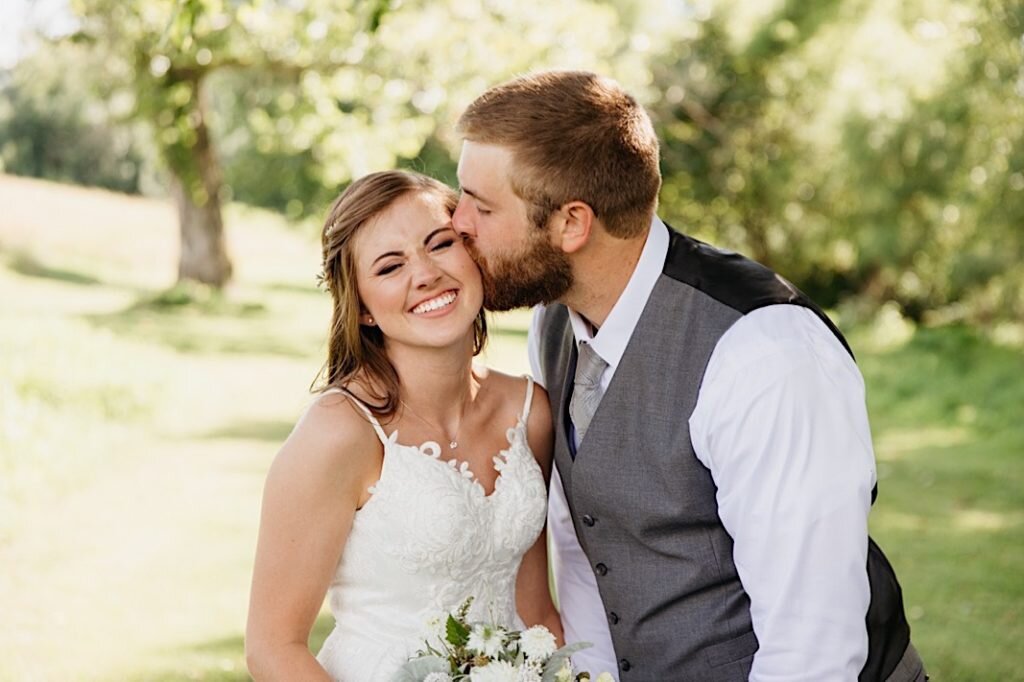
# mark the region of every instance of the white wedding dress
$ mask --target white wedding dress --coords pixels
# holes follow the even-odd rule
[[[492,494],[488,496],[465,464],[440,459],[440,447],[431,440],[418,446],[399,443],[397,430],[388,437],[364,405],[349,396],[366,413],[385,449],[380,480],[369,489],[373,497],[357,512],[328,594],[336,624],[316,658],[334,680],[345,682],[386,682],[433,632],[428,622],[455,610],[471,595],[474,599],[469,618],[513,628],[522,626],[515,612],[515,581],[522,556],[537,540],[545,521],[547,492],[543,475],[527,443],[526,425],[533,389],[532,380],[528,380],[526,400],[519,421],[507,431],[509,446],[493,458],[499,474]]]

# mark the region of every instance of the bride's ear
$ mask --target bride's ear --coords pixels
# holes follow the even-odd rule
[[[375,320],[372,315],[368,314],[370,313],[364,309],[360,313],[359,317],[359,321],[360,325],[367,326],[375,326]]]
[[[594,227],[595,215],[593,210],[587,203],[580,201],[573,201],[563,205],[555,214],[554,232],[557,245],[566,253],[575,253],[584,247],[590,240]]]

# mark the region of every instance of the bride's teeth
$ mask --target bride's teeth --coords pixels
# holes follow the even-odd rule
[[[419,305],[413,309],[413,313],[423,313],[432,311],[448,305],[454,301],[457,295],[454,292],[443,295]]]

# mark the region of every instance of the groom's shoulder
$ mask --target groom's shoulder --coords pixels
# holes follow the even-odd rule
[[[739,253],[712,245],[671,229],[669,249],[662,275],[697,291],[742,315],[766,306],[803,301],[806,297],[794,285],[768,267]]]

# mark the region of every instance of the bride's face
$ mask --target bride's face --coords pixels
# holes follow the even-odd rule
[[[483,296],[480,272],[453,227],[451,216],[440,196],[424,192],[412,192],[402,197],[368,223],[355,235],[353,244],[357,286],[363,309],[360,319],[361,324],[378,326],[389,344],[438,347],[464,343],[468,335],[471,343],[474,321],[481,308]]]

